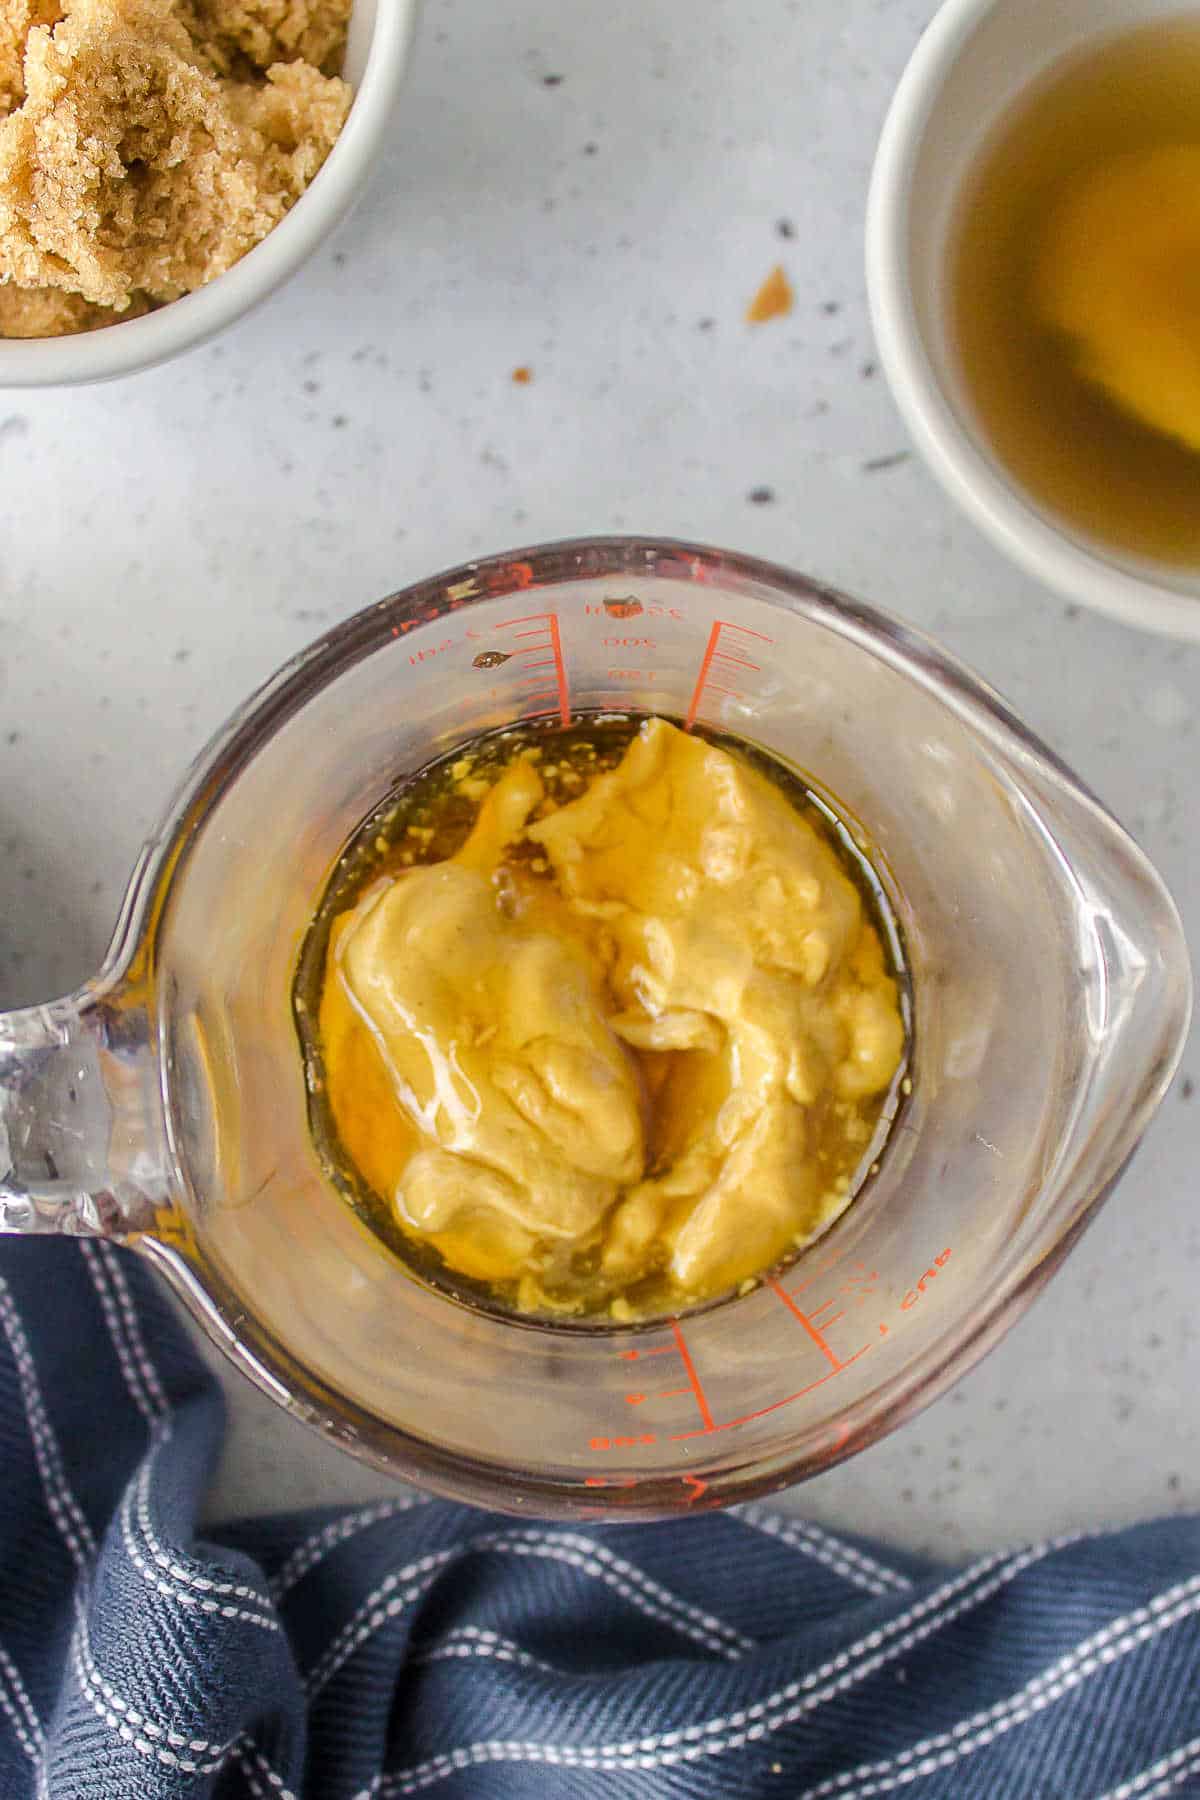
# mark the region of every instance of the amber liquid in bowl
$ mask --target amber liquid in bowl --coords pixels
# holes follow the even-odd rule
[[[1071,525],[1120,552],[1179,565],[1200,565],[1200,453],[1152,426],[1081,370],[1080,344],[1048,321],[1038,297],[1039,266],[1057,250],[1048,239],[1062,203],[1120,159],[1171,147],[1200,147],[1200,17],[1154,22],[1065,59],[1018,102],[990,137],[964,189],[950,251],[949,323],[967,396],[997,457],[1032,496]],[[1178,298],[1180,328],[1192,331],[1200,371],[1200,274],[1185,252],[1196,234],[1189,200],[1184,214],[1159,226],[1182,247],[1178,269],[1162,271],[1162,280]],[[1105,259],[1136,232],[1136,215],[1106,229]],[[1178,201],[1150,178],[1145,203],[1147,210],[1178,209]],[[1147,319],[1130,307],[1129,331],[1144,332]]]

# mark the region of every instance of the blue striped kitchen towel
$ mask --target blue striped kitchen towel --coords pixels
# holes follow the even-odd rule
[[[403,1493],[374,1506],[264,1519],[197,1537],[197,1512],[220,1436],[220,1400],[160,1291],[133,1257],[100,1244],[7,1240],[0,1251],[0,1800],[401,1800],[588,1800],[685,1796],[846,1800],[906,1793],[918,1800],[1150,1800],[1200,1791],[1200,1520],[1174,1519],[1102,1537],[1067,1537],[946,1570],[760,1510],[626,1528],[517,1522]]]

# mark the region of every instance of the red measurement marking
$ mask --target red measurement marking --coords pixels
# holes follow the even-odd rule
[[[820,1314],[838,1303],[836,1298],[830,1298],[806,1316],[812,1324],[816,1324]],[[825,1332],[847,1315],[842,1311],[837,1313],[828,1319],[821,1321],[820,1329]]]
[[[848,1365],[842,1364],[830,1346],[821,1329],[814,1324],[813,1317],[804,1313],[795,1302],[776,1281],[770,1280],[765,1284],[770,1287],[782,1303],[798,1321],[814,1344],[832,1365],[835,1372]]]
[[[867,1345],[807,1386],[765,1407],[718,1424],[709,1425],[703,1428],[672,1435],[670,1441],[677,1442],[730,1430],[747,1423],[759,1420],[788,1405],[812,1392],[847,1369],[872,1347]]]
[[[868,1342],[848,1358],[840,1358],[828,1343],[822,1332],[774,1280],[766,1283],[801,1325],[806,1334],[830,1365],[826,1373],[801,1389],[765,1407],[716,1425],[708,1418],[704,1429],[672,1435],[672,1441],[681,1441],[694,1437],[727,1430],[767,1416],[803,1397],[842,1373],[860,1359],[872,1347]]]
[[[717,685],[711,678],[714,658],[735,661],[740,660],[724,647],[720,648],[722,632],[733,632],[740,635],[734,649],[748,648],[740,639],[752,638],[770,646],[774,641],[763,634],[731,621],[717,619],[712,625],[685,720],[685,729],[691,730],[699,713],[705,691],[724,693],[730,697],[741,698],[734,690]],[[744,666],[755,669],[759,666],[746,661]]]
[[[538,684],[538,692],[525,695],[524,704],[528,706],[547,699],[557,711],[563,726],[569,726],[571,719],[569,694],[557,613],[550,612],[523,616],[500,622],[496,630],[514,630],[514,636],[531,640],[512,654],[523,657],[548,649],[551,655],[540,661],[522,663],[522,671],[552,669],[556,673],[553,689]],[[534,629],[516,631],[515,627],[530,627]]]
[[[688,1502],[690,1504],[699,1499],[707,1489],[708,1483],[702,1479],[691,1475],[685,1475],[682,1479],[684,1484],[691,1489]]]
[[[672,1329],[675,1341],[691,1390],[694,1395],[706,1432],[715,1429],[711,1412],[708,1402],[678,1321],[672,1320]]]
[[[721,621],[716,621],[712,626],[685,720],[685,730],[692,730],[699,708],[705,683],[709,673],[721,630]]]
[[[632,1349],[619,1353],[623,1360],[635,1361],[645,1357],[675,1353],[676,1346],[672,1344],[649,1349]]]

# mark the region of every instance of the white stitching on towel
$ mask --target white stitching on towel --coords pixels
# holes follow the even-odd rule
[[[159,1742],[150,1741],[138,1729],[109,1708],[88,1674],[82,1659],[79,1640],[77,1635],[72,1641],[72,1656],[79,1685],[97,1715],[122,1742],[130,1745],[142,1755],[153,1758],[163,1765],[190,1775],[215,1773],[226,1764],[233,1742],[222,1748],[216,1757],[201,1762],[192,1756],[185,1756]]]
[[[42,1399],[35,1366],[21,1320],[6,1282],[0,1279],[0,1319],[16,1366],[23,1403],[38,1470],[49,1511],[78,1569],[84,1570],[95,1551],[95,1541],[89,1524],[67,1483],[56,1438]]]
[[[548,1675],[558,1680],[567,1679],[570,1673],[526,1652],[511,1640],[489,1630],[471,1626],[466,1626],[448,1632],[435,1643],[416,1652],[411,1659],[416,1664],[427,1664],[444,1660],[484,1659],[510,1663]]]
[[[83,1239],[79,1246],[86,1265],[88,1276],[97,1295],[110,1339],[116,1354],[126,1388],[149,1428],[153,1430],[162,1415],[162,1410],[152,1402],[139,1377],[118,1316],[116,1303],[108,1285],[108,1269],[101,1264],[98,1246]]]
[[[170,1441],[174,1427],[171,1409],[146,1348],[125,1274],[118,1261],[121,1253],[112,1246],[82,1246],[127,1389],[151,1429],[151,1444],[134,1484],[137,1524],[154,1565],[195,1593],[203,1595],[231,1595],[264,1608],[269,1618],[252,1617],[236,1609],[199,1603],[202,1611],[278,1629],[269,1612],[271,1601],[258,1589],[244,1583],[216,1580],[192,1570],[168,1552],[154,1530],[149,1511],[150,1469],[160,1450]],[[130,1556],[141,1574],[152,1579],[145,1562],[128,1535],[132,1517],[123,1509],[122,1526]],[[193,1603],[154,1577],[152,1583],[160,1593],[185,1605]]]
[[[174,1728],[149,1717],[131,1705],[127,1698],[118,1693],[98,1669],[92,1649],[86,1617],[81,1608],[72,1642],[72,1655],[83,1674],[87,1689],[94,1689],[122,1720],[147,1738],[160,1739],[175,1750],[185,1750],[195,1755],[228,1750],[229,1746],[204,1738],[185,1735]]]
[[[429,1504],[430,1497],[423,1494],[412,1494],[362,1508],[333,1521],[304,1541],[292,1552],[270,1583],[272,1595],[278,1601],[319,1563],[327,1552],[377,1523],[417,1507]]]
[[[352,1654],[372,1635],[422,1593],[434,1573],[452,1559],[459,1559],[479,1549],[560,1562],[607,1583],[641,1611],[727,1658],[737,1654],[737,1649],[692,1623],[688,1614],[708,1618],[590,1540],[569,1534],[554,1538],[542,1531],[497,1532],[472,1539],[467,1544],[431,1554],[389,1575],[368,1597],[310,1673],[305,1684],[310,1697],[319,1692]],[[669,1606],[646,1597],[632,1581],[623,1580],[610,1565],[632,1574],[642,1586],[663,1597]],[[423,1578],[399,1595],[394,1592],[402,1583],[418,1576]],[[714,1619],[713,1624],[736,1639],[733,1629]],[[740,1642],[752,1648],[748,1639]]]
[[[1166,1590],[1142,1607],[1114,1620],[1075,1646],[1013,1694],[989,1708],[957,1722],[953,1729],[922,1740],[891,1758],[847,1772],[806,1792],[800,1800],[824,1800],[825,1796],[841,1792],[845,1800],[887,1792],[922,1775],[950,1765],[1025,1722],[1096,1673],[1200,1607],[1200,1575]],[[867,1777],[863,1786],[851,1786]],[[884,1781],[873,1779],[888,1774]]]
[[[272,1613],[251,1612],[241,1607],[213,1599],[207,1591],[190,1592],[186,1588],[174,1587],[160,1576],[143,1555],[134,1537],[132,1509],[134,1492],[148,1476],[149,1460],[146,1461],[136,1483],[128,1485],[119,1511],[122,1536],[129,1558],[144,1580],[164,1597],[199,1614],[237,1620],[270,1632],[281,1631],[280,1622]],[[163,1435],[156,1450],[167,1443],[168,1437]],[[168,1562],[169,1566],[174,1573],[175,1565]]]
[[[492,1740],[470,1745],[374,1783],[357,1800],[396,1800],[436,1784],[458,1770],[487,1762],[514,1761],[593,1770],[649,1770],[719,1754],[743,1747],[796,1720],[809,1708],[805,1702],[776,1716],[709,1742],[650,1754],[639,1753],[639,1744],[578,1746]],[[1046,1689],[1023,1714],[994,1731],[985,1731],[935,1757],[928,1757],[884,1783],[869,1783],[855,1790],[849,1800],[864,1800],[955,1764],[1031,1714],[1040,1710],[1100,1669],[1200,1608],[1200,1595],[1194,1595],[1151,1622],[1144,1621],[1121,1638],[1108,1642],[1103,1651],[1078,1664],[1072,1675]],[[1113,1630],[1168,1602],[1166,1594],[1109,1628]],[[1176,1593],[1195,1584],[1186,1582],[1169,1593]],[[679,1735],[690,1736],[693,1727]]]
[[[36,1764],[45,1746],[44,1733],[15,1664],[4,1649],[0,1646],[0,1705],[9,1718],[18,1741],[28,1758]]]
[[[249,1765],[250,1759],[254,1761],[278,1800],[296,1800],[296,1796],[269,1762],[257,1745],[247,1738],[242,1738],[235,1752],[255,1796],[261,1796],[263,1800],[269,1800],[257,1783]]]
[[[158,1417],[167,1416],[172,1410],[170,1402],[162,1386],[146,1345],[139,1318],[121,1258],[128,1253],[106,1243],[91,1245],[84,1243],[85,1251],[94,1249],[112,1283],[122,1318],[129,1348],[144,1386],[147,1403]]]
[[[252,1757],[278,1800],[297,1800],[295,1796],[251,1739],[243,1733],[221,1744],[201,1738],[186,1738],[175,1730],[134,1710],[97,1671],[87,1634],[86,1621],[81,1617],[71,1645],[71,1654],[80,1688],[102,1722],[123,1742],[166,1767],[191,1775],[213,1774],[226,1766],[231,1754],[236,1754],[256,1794],[263,1794],[247,1766]]]
[[[14,1660],[6,1649],[0,1644],[0,1668],[6,1676],[13,1699],[23,1713],[30,1732],[39,1743],[44,1742],[44,1732],[39,1716]]]
[[[787,1518],[751,1503],[730,1509],[733,1517],[809,1556],[854,1585],[877,1596],[910,1591],[913,1585],[911,1580],[811,1524]]]
[[[969,1567],[817,1668],[765,1698],[731,1714],[644,1737],[632,1743],[589,1748],[588,1755],[627,1758],[637,1753],[665,1751],[659,1762],[689,1760],[754,1741],[816,1709],[902,1655],[947,1624],[981,1604],[1042,1558],[1094,1534],[1073,1533],[1040,1543],[1011,1556],[998,1552]],[[392,1785],[413,1779],[434,1767],[433,1763],[379,1778],[355,1800],[371,1800],[378,1793],[398,1794],[418,1791]],[[733,1728],[735,1735],[720,1742],[717,1750],[701,1741]],[[617,1761],[612,1767],[654,1766]],[[595,1765],[606,1769],[610,1763],[602,1760]],[[545,1746],[533,1745],[539,1753]]]
[[[523,1555],[522,1545],[542,1546],[554,1550],[563,1545],[601,1564],[611,1572],[611,1584],[622,1591],[619,1584],[623,1581],[669,1612],[675,1610],[698,1628],[688,1634],[724,1655],[748,1653],[755,1648],[754,1641],[715,1615],[687,1602],[593,1539],[570,1532],[553,1534],[528,1528],[495,1535],[492,1541],[497,1548],[511,1548]],[[645,1607],[645,1601],[634,1602]]]
[[[1157,1800],[1177,1789],[1181,1781],[1200,1771],[1200,1736],[1161,1758],[1135,1776],[1124,1781],[1103,1796],[1103,1800],[1147,1800]]]
[[[463,1554],[457,1546],[428,1555],[392,1574],[371,1593],[333,1641],[305,1679],[305,1689],[310,1698],[314,1698],[357,1648],[426,1589],[441,1568]],[[406,1589],[396,1592],[402,1582],[416,1576],[421,1577]],[[388,1597],[386,1605],[380,1605]]]

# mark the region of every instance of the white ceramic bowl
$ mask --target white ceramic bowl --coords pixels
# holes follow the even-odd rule
[[[1124,29],[1185,10],[1180,0],[947,0],[923,35],[899,83],[880,139],[869,193],[866,244],[868,290],[881,363],[917,446],[949,493],[1010,557],[1057,592],[1133,624],[1200,640],[1200,573],[1121,554],[1065,524],[1032,498],[994,455],[966,393],[948,332],[948,241],[962,185],[989,133],[1022,92],[1064,54]]]
[[[202,288],[140,318],[117,323],[92,332],[49,339],[0,341],[0,387],[33,387],[98,381],[153,366],[212,336],[252,308],[286,280],[317,247],[356,198],[378,150],[395,103],[411,47],[417,0],[354,0],[343,73],[356,90],[347,121],[327,159],[307,190],[270,234],[226,272]]]

